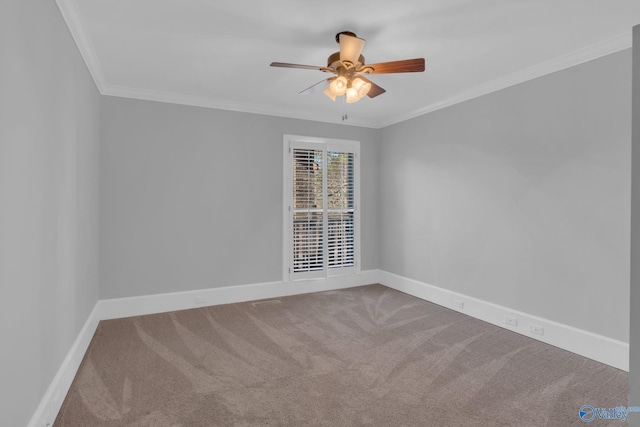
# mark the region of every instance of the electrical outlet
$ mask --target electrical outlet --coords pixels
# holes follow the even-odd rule
[[[518,323],[518,322],[517,318],[508,316],[505,316],[505,323],[508,325],[515,327],[517,327]]]
[[[203,296],[196,296],[195,299],[195,303],[198,304],[205,304],[206,302],[206,298]]]
[[[541,326],[533,324],[530,324],[530,331],[535,334],[542,335],[544,335],[544,328]]]
[[[453,301],[453,306],[456,308],[461,310],[464,309],[464,302],[460,299],[454,298]]]

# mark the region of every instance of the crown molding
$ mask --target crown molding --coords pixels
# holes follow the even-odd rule
[[[345,121],[340,121],[337,114],[324,113],[320,115],[316,112],[308,112],[272,106],[267,106],[242,102],[174,93],[162,91],[133,88],[113,85],[106,85],[102,91],[102,95],[168,103],[249,113],[279,117],[330,123],[335,124],[371,128],[379,128],[380,123],[372,120],[352,119]]]
[[[632,47],[632,32],[624,33],[549,60],[474,87],[470,89],[408,113],[380,122],[378,127],[383,128],[395,124],[444,108],[522,83],[559,71],[617,52],[627,49]]]
[[[383,120],[351,119],[345,122],[340,121],[337,116],[329,113],[321,114],[274,106],[269,106],[219,99],[180,94],[161,91],[126,87],[108,84],[103,75],[102,68],[79,11],[74,0],[56,0],[59,9],[99,91],[103,95],[177,104],[234,111],[344,125],[379,129],[417,117],[534,79],[614,53],[630,48],[632,44],[632,33],[629,31],[588,46],[482,84],[412,111]]]
[[[89,37],[82,17],[73,0],[56,0],[56,3],[67,26],[93,79],[98,91],[102,94],[106,86],[106,82],[103,75],[101,66],[94,47]]]
[[[632,44],[632,35],[630,31],[574,51],[474,87],[470,89],[413,111],[383,121],[357,119],[346,122],[340,122],[332,115],[325,115],[319,116],[315,113],[309,113],[296,110],[216,99],[157,91],[137,89],[111,85],[103,85],[102,95],[114,96],[226,110],[338,124],[379,129],[417,117],[494,92],[593,60],[614,53],[630,48]]]

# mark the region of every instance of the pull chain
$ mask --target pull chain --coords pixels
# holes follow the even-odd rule
[[[342,116],[342,121],[346,121],[348,120],[347,109],[346,96],[343,97],[344,101],[344,112]]]

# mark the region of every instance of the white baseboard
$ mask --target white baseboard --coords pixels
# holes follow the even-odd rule
[[[39,427],[52,425],[73,380],[100,320],[119,318],[216,305],[332,290],[378,283],[419,298],[555,346],[625,371],[629,370],[629,344],[623,342],[468,296],[380,270],[368,270],[355,274],[318,279],[287,282],[282,281],[243,285],[124,298],[99,300],[87,320],[32,417],[27,427]],[[544,335],[538,335],[528,331],[531,323],[544,327]],[[505,315],[518,319],[518,326],[505,325]],[[463,303],[462,309],[453,303]]]
[[[309,293],[346,288],[370,284],[378,282],[379,270],[367,270],[356,274],[333,276],[326,278],[287,282],[281,281],[223,287],[189,291],[102,300],[98,302],[100,320],[159,313],[200,307],[249,301],[270,298]]]
[[[28,424],[27,427],[43,427],[52,425],[60,409],[90,343],[93,337],[100,319],[98,315],[97,304],[96,304],[71,347]]]
[[[422,299],[468,315],[475,318],[518,333],[580,355],[628,372],[629,368],[629,344],[610,338],[563,324],[485,301],[380,270],[379,282],[389,287]],[[539,335],[530,331],[530,323],[544,328],[544,335]],[[505,324],[505,315],[517,319],[517,327]]]

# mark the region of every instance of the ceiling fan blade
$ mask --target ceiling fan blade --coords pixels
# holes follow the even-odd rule
[[[363,72],[369,74],[405,73],[410,72],[423,72],[425,69],[425,62],[424,58],[413,59],[396,61],[373,64],[368,64],[363,67]],[[371,68],[371,71],[367,70]]]
[[[325,79],[315,84],[300,92],[301,95],[313,94],[317,93],[322,92],[328,87],[330,83],[329,79]]]
[[[341,33],[339,34],[340,56],[340,61],[347,61],[353,64],[357,64],[366,40],[360,38]]]
[[[272,62],[269,66],[276,67],[289,68],[306,69],[323,71],[327,72],[332,70],[325,67],[318,66],[304,65],[287,63],[277,62]]]
[[[367,79],[361,75],[357,77],[372,85],[367,95],[371,98],[373,98],[386,92],[386,90],[371,81]]]

